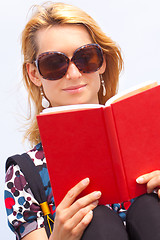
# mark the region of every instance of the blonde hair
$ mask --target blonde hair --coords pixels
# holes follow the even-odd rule
[[[31,145],[37,144],[40,140],[40,136],[38,128],[36,119],[36,115],[42,111],[41,100],[40,88],[33,84],[29,77],[26,67],[26,63],[32,63],[36,59],[38,48],[36,41],[36,32],[43,28],[47,28],[53,26],[57,24],[80,24],[84,25],[90,34],[94,42],[99,44],[103,50],[106,61],[106,69],[102,76],[104,80],[107,92],[105,97],[103,96],[101,87],[98,95],[100,104],[103,104],[111,97],[117,92],[118,81],[119,79],[119,75],[122,69],[123,63],[120,48],[108,37],[105,34],[93,19],[86,13],[82,10],[74,6],[68,4],[60,3],[51,3],[48,5],[36,6],[36,11],[32,17],[26,25],[22,33],[22,53],[24,57],[23,68],[23,80],[28,92],[28,98],[30,107],[29,126],[25,134],[25,138],[26,138],[30,141]],[[31,99],[34,105],[35,111],[31,113],[31,103]]]

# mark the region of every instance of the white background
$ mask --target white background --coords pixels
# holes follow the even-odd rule
[[[76,5],[89,13],[99,24],[105,33],[118,43],[122,49],[125,65],[123,73],[120,78],[120,91],[142,82],[151,80],[160,81],[160,46],[160,4],[159,0],[100,0],[96,1],[90,0],[71,0],[63,2]],[[21,83],[22,74],[21,73],[21,59],[20,40],[21,32],[27,21],[30,7],[35,4],[39,4],[43,1],[29,0],[1,1],[0,12],[0,131],[1,135],[0,140],[0,159],[1,163],[0,172],[0,227],[1,239],[11,240],[16,238],[8,228],[3,200],[4,176],[5,161],[8,156],[26,151],[27,147],[22,144],[22,139],[23,133],[21,130],[22,125],[24,124],[27,110],[27,99],[25,91]]]

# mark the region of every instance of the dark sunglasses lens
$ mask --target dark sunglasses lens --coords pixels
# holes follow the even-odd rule
[[[56,80],[61,78],[65,75],[68,68],[69,61],[66,56],[60,53],[47,53],[39,56],[38,63],[38,68],[40,73],[43,77],[44,78],[50,80]]]
[[[78,68],[81,71],[87,73],[94,72],[98,70],[102,65],[103,61],[103,54],[101,48],[96,45],[88,45],[83,48],[79,49],[75,54],[72,60]]]

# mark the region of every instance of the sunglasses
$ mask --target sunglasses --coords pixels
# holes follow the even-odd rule
[[[63,53],[54,51],[52,52],[45,52],[39,55],[35,62],[37,68],[40,74],[44,79],[51,80],[57,80],[63,77],[66,73],[68,69],[70,61],[71,62],[73,62],[79,70],[80,71],[84,73],[88,73],[95,72],[102,66],[103,60],[103,52],[101,48],[98,44],[87,44],[75,50],[75,51],[71,60]]]

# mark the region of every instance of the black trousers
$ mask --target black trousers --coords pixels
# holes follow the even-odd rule
[[[83,236],[82,236],[81,240],[140,240],[160,240],[160,201],[158,198],[157,194],[151,193],[153,194],[145,194],[137,198],[130,207],[127,212],[126,221],[126,228],[118,214],[111,210],[107,207],[102,205],[97,207],[93,210],[93,218],[91,222],[84,232]]]

